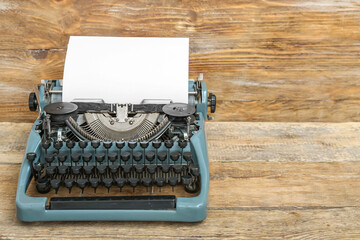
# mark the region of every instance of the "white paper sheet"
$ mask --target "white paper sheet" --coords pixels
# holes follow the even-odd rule
[[[89,37],[71,36],[69,42],[66,57],[63,80],[63,101],[69,102],[75,99],[102,99],[107,103],[130,103],[137,104],[146,99],[159,100],[166,99],[170,99],[174,102],[188,103],[188,76],[189,54],[189,38],[133,38],[111,37]]]

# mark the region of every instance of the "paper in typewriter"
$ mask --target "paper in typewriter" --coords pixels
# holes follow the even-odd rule
[[[134,38],[112,37],[93,37],[71,36],[69,42],[66,57],[63,81],[63,101],[69,102],[78,99],[87,99],[90,101],[93,99],[102,99],[107,103],[125,103],[140,104],[144,99],[157,100],[161,100],[170,99],[174,102],[179,102],[188,103],[188,75],[189,53],[189,38]]]

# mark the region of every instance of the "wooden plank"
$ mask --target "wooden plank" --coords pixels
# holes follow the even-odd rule
[[[360,144],[358,133],[360,130],[360,123],[254,123],[250,122],[234,123],[228,123],[212,122],[206,122],[207,141],[209,152],[209,158],[211,162],[252,162],[257,161],[262,162],[266,161],[283,162],[345,162],[357,161],[360,154]],[[16,164],[21,162],[22,160],[27,140],[32,124],[28,123],[10,123],[2,122],[0,125],[0,164]]]
[[[331,207],[360,206],[360,194],[358,190],[360,186],[359,171],[358,162],[330,163],[278,163],[274,162],[260,163],[235,163],[214,162],[210,164],[210,179],[209,208],[259,207]],[[20,165],[0,165],[0,185],[3,186],[0,190],[1,195],[5,198],[1,201],[10,208],[14,208],[15,198],[15,193],[18,175],[20,171]],[[84,194],[80,194],[80,190],[75,186],[70,195],[66,189],[62,189],[57,196],[93,196],[93,189],[86,189]],[[128,195],[136,195],[153,194],[150,192],[146,193],[143,188],[135,189],[134,194],[130,188],[125,188],[124,191]],[[103,189],[99,189],[98,194],[110,195],[125,195],[119,192],[118,188],[113,187],[109,194]],[[158,187],[154,187],[154,195],[165,194],[172,194],[171,189],[166,187],[160,194]],[[28,194],[32,196],[40,196],[35,189],[35,185],[31,185],[32,189],[28,189]],[[180,196],[189,196],[179,186],[175,193]],[[55,194],[51,192],[43,196],[53,197]]]
[[[323,237],[327,239],[343,237],[355,238],[360,236],[358,219],[360,214],[358,189],[360,185],[357,163],[271,163],[211,163],[211,179],[208,210],[208,218],[201,223],[166,223],[162,222],[150,223],[141,222],[137,223],[95,222],[86,224],[73,222],[61,223],[52,222],[48,223],[22,223],[15,218],[15,202],[16,180],[20,165],[0,165],[0,202],[1,236],[5,238],[11,237],[18,238],[45,238],[51,234],[51,238],[107,238],[111,238],[119,236],[123,238],[195,238],[229,238],[229,239],[270,237],[275,239],[279,238],[296,239],[307,237]]]
[[[244,209],[210,209],[208,213],[208,218],[200,223],[179,223],[157,222],[60,222],[24,223],[17,220],[13,210],[1,210],[0,219],[2,223],[0,227],[1,233],[1,237],[5,239],[11,238],[32,239],[83,239],[87,238],[96,239],[113,239],[117,238],[126,239],[236,239],[358,239],[360,236],[359,226],[360,208],[349,207],[349,208],[314,209],[258,209],[254,210]]]
[[[1,30],[2,37],[0,43],[1,49],[53,49],[66,48],[68,35],[131,36],[186,36],[209,39],[216,37],[224,37],[227,46],[232,46],[225,39],[235,40],[243,46],[243,42],[251,44],[248,40],[254,40],[257,46],[273,51],[285,49],[292,52],[298,52],[307,46],[303,46],[301,40],[310,40],[315,44],[321,40],[327,40],[323,43],[334,43],[331,45],[320,45],[323,50],[332,50],[332,45],[337,45],[344,46],[359,40],[358,32],[359,22],[359,6],[357,2],[312,1],[301,1],[297,0],[289,1],[282,0],[269,2],[259,1],[228,1],[219,3],[215,0],[204,2],[197,1],[175,2],[164,3],[152,0],[142,1],[124,1],[120,2],[95,0],[91,2],[85,0],[74,2],[59,1],[55,2],[41,1],[28,1],[24,2],[16,0],[2,2]],[[223,47],[214,47],[211,42],[201,48],[225,50]],[[261,45],[263,38],[270,38],[274,41]],[[279,43],[275,40],[284,37],[288,38],[285,43]],[[291,47],[286,47],[288,42]]]
[[[359,123],[256,123],[252,122],[232,123],[223,123],[209,122],[206,124],[207,140],[209,151],[209,157],[211,161],[230,161],[245,162],[264,161],[287,162],[322,162],[345,161],[358,161],[360,154],[360,144],[358,134],[360,127]]]
[[[67,42],[70,35],[139,36],[174,37],[191,37],[190,60],[190,77],[195,77],[199,72],[203,72],[209,88],[217,95],[219,100],[218,111],[215,116],[216,121],[360,121],[360,115],[357,109],[360,93],[359,81],[360,25],[360,6],[356,2],[318,1],[228,1],[224,2],[212,1],[203,2],[193,1],[165,3],[151,0],[143,1],[78,1],[74,3],[63,1],[25,1],[3,1],[1,8],[0,23],[0,73],[2,77],[0,92],[0,121],[32,122],[36,115],[27,111],[27,94],[31,89],[31,85],[44,78],[61,78]]]
[[[16,219],[15,210],[15,202],[16,188],[21,159],[26,144],[26,140],[31,124],[0,123],[0,203],[1,238],[36,238],[73,239],[94,238],[113,239],[111,238],[138,239],[204,239],[302,239],[306,238],[341,239],[360,239],[359,223],[360,211],[360,199],[358,190],[360,186],[358,156],[359,141],[357,135],[360,127],[358,123],[225,123],[209,122],[207,126],[207,131],[210,160],[210,188],[207,219],[200,223],[136,222],[63,222],[23,223]],[[241,158],[247,154],[249,158]],[[270,159],[262,159],[268,155]],[[318,157],[311,157],[314,153]],[[259,151],[264,153],[258,155]]]
[[[26,146],[28,137],[32,126],[32,124],[26,123],[0,123],[0,143],[1,147],[0,148],[0,163],[3,164],[9,163],[10,164],[18,164],[22,162],[22,161]]]

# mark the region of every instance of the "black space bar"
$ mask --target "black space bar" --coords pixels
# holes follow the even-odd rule
[[[50,199],[49,210],[97,210],[104,209],[102,210],[111,209],[123,209],[136,210],[140,209],[147,210],[174,209],[176,208],[176,197],[173,195],[166,195],[162,196],[124,196],[102,197],[55,197]]]

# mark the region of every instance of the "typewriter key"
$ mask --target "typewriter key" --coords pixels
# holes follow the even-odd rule
[[[69,192],[70,194],[71,192],[71,190],[73,186],[74,180],[75,179],[70,178],[68,178],[64,180],[65,187],[68,188]]]
[[[67,155],[65,154],[58,154],[57,159],[58,157],[59,164],[61,161],[62,165],[63,165],[67,158]]]
[[[87,163],[88,165],[88,161],[89,163],[92,159],[92,154],[90,152],[86,152],[82,154],[82,157],[83,161]]]
[[[96,149],[100,146],[100,141],[98,140],[92,140],[91,143],[91,145],[94,149],[96,153]]]
[[[175,162],[179,159],[180,155],[180,153],[178,152],[172,152],[170,155],[170,159]]]
[[[93,168],[95,167],[91,166],[84,166],[83,168],[86,175],[88,176],[92,174],[93,172]]]
[[[174,176],[172,176],[168,178],[168,182],[171,187],[172,187],[172,191],[174,191],[174,185],[175,187],[178,183],[178,178]]]
[[[190,171],[193,176],[199,176],[200,175],[200,171],[199,167],[192,167],[191,166]]]
[[[163,151],[164,152],[158,152],[157,156],[160,161],[162,162],[166,160],[167,158],[167,152]]]
[[[135,191],[135,187],[138,185],[139,181],[139,179],[137,178],[129,178],[128,180],[129,184],[133,189],[133,193]]]
[[[107,141],[103,142],[103,145],[105,149],[110,149],[112,146],[112,142],[110,141]]]
[[[124,178],[116,178],[115,181],[118,188],[119,186],[120,190],[121,192],[122,190],[122,189],[124,186],[126,182],[126,179]]]
[[[60,175],[64,175],[67,174],[68,170],[68,166],[64,165],[60,166],[58,166],[58,172]]]
[[[109,153],[108,154],[108,158],[111,163],[112,161],[112,164],[117,160],[118,156],[116,152],[111,152]]]
[[[113,183],[113,179],[111,178],[104,178],[103,181],[104,186],[108,189],[108,193]]]
[[[132,165],[128,164],[124,165],[122,165],[122,168],[125,174],[131,173],[130,172],[132,168]]]
[[[73,147],[74,149],[75,143],[72,141],[67,141],[66,143],[66,147],[70,149],[70,151]]]
[[[192,153],[190,152],[184,152],[182,155],[184,160],[186,161],[187,165],[188,168],[191,161],[192,163]]]
[[[67,141],[66,143],[66,147],[70,150],[70,155],[72,152],[72,150],[75,146],[75,142],[71,141]]]
[[[123,141],[117,141],[115,144],[117,148],[121,150],[125,145],[125,142]]]
[[[137,173],[142,173],[144,171],[145,167],[145,166],[141,164],[137,164],[134,166]]]
[[[188,185],[192,183],[192,177],[189,175],[184,175],[186,176],[182,176],[182,182],[184,185]]]
[[[63,142],[61,141],[57,141],[53,143],[53,147],[59,152],[59,151],[62,147],[63,146]]]
[[[194,181],[190,184],[189,185],[185,185],[185,191],[189,193],[195,193],[199,191],[200,190],[200,186],[199,186],[198,182]]]
[[[47,176],[51,176],[55,174],[56,172],[57,167],[55,166],[49,166],[46,168],[46,172]]]
[[[146,151],[145,157],[147,161],[152,162],[155,158],[155,153],[152,151],[148,151],[147,153]]]
[[[170,148],[173,147],[174,144],[172,140],[165,140],[164,143],[166,148]]]
[[[122,160],[126,163],[130,158],[130,152],[125,151],[127,152],[122,152],[121,155],[121,160]]]
[[[184,152],[183,155],[183,159],[184,157],[185,161],[189,162],[192,161],[192,153],[190,152]]]
[[[35,168],[33,169],[37,172],[37,176],[39,176],[40,175],[43,168],[43,165],[39,163],[36,163],[33,167]]]
[[[88,141],[80,141],[78,144],[81,149],[84,150],[88,145]]]
[[[57,193],[61,183],[60,179],[53,179],[50,181],[51,189],[52,187],[55,191],[55,193]]]
[[[172,140],[166,140],[165,139],[164,144],[167,149],[167,154],[168,164],[169,162],[169,154],[170,156],[169,152],[170,154],[170,149],[173,147],[174,143]]]
[[[149,146],[149,142],[143,142],[145,141],[141,142],[140,143],[141,148],[144,148],[145,149]]]
[[[98,179],[100,178],[90,178],[89,181],[92,188],[94,188],[94,192],[96,193],[96,190],[99,185],[100,180]]]
[[[131,161],[132,165],[134,164],[133,160],[134,162],[133,153],[133,149],[137,146],[137,142],[131,141],[132,142],[128,142],[128,146],[131,150],[131,155],[132,157]]]
[[[148,173],[153,174],[154,174],[157,168],[157,166],[152,164],[150,165],[148,165],[146,166]]]
[[[84,192],[84,188],[85,188],[88,182],[87,179],[78,178],[76,182],[78,187],[80,188],[82,193]]]
[[[105,154],[103,153],[96,153],[95,156],[95,158],[98,163],[102,163],[103,162],[105,158]]]
[[[187,145],[187,141],[183,140],[179,140],[178,143],[178,144],[181,149],[184,149]]]
[[[134,154],[133,152],[133,157],[136,162],[140,162],[138,161],[142,160],[142,152],[135,152]]]
[[[132,142],[128,142],[128,146],[130,149],[134,149],[137,145],[137,142],[131,141]]]
[[[183,165],[173,165],[172,167],[175,173],[181,173],[183,169]]]
[[[49,153],[45,155],[45,161],[50,164],[54,161],[54,155],[50,153]]]
[[[118,157],[120,158],[121,153],[121,149],[125,146],[125,142],[123,141],[117,141],[115,144],[118,149],[118,154],[119,152]],[[120,161],[120,165],[121,163],[121,159],[119,159]]]
[[[160,193],[161,191],[161,186],[162,188],[165,184],[165,178],[161,177],[157,177],[156,179],[155,177],[155,183],[159,188]]]
[[[49,180],[46,178],[40,178],[42,179],[38,179],[36,186],[37,191],[40,193],[44,194],[49,192],[50,190],[50,186],[51,188]]]
[[[187,146],[187,141],[183,140],[179,140],[178,143],[178,144],[181,149],[181,154],[182,158],[181,159],[181,164],[183,161],[182,162],[183,159],[183,155],[182,157],[183,153],[183,149]]]
[[[116,174],[118,172],[119,166],[118,164],[114,164],[109,166],[110,171],[112,174]]]
[[[142,178],[141,183],[142,181],[143,186],[147,187],[146,188],[146,191],[148,191],[148,187],[152,185],[153,180],[150,178]]]
[[[49,148],[51,144],[51,141],[49,140],[45,140],[43,141],[42,142],[42,146],[45,150],[45,153],[47,153],[47,151]]]
[[[97,166],[97,171],[100,175],[104,175],[106,171],[107,167],[104,163],[103,165],[101,165]]]
[[[82,168],[81,166],[72,166],[71,168],[71,172],[75,175],[79,175]]]
[[[166,164],[162,164],[161,167],[162,172],[164,173],[168,173],[170,169],[170,165]]]
[[[27,153],[26,156],[27,160],[31,163],[35,160],[37,155],[35,154],[37,153],[31,152],[29,153]]]
[[[35,174],[33,166],[33,162],[35,161],[36,157],[36,153],[32,152],[29,153],[28,154],[27,152],[26,157],[29,162],[31,170],[33,176],[35,176]]]
[[[152,141],[152,146],[156,149],[160,148],[161,144],[161,141],[157,139],[156,139]]]
[[[106,150],[107,161],[109,164],[109,156],[108,158],[109,152],[110,147],[111,149],[112,143],[111,141],[105,141],[104,143],[103,141],[103,146]]]
[[[152,178],[142,178],[142,183],[145,187],[149,187],[152,183],[153,182]]]
[[[76,166],[77,162],[79,162],[80,158],[81,158],[81,154],[77,153],[72,153],[71,156],[71,161],[75,163]]]

